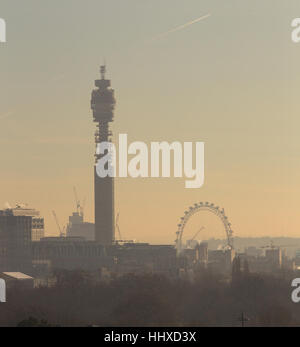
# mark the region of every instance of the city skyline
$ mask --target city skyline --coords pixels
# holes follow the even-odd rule
[[[0,12],[7,22],[7,43],[0,47],[0,90],[3,100],[0,110],[1,179],[0,188],[4,203],[24,202],[41,211],[45,218],[47,235],[57,235],[57,230],[50,211],[56,210],[62,225],[66,224],[68,216],[74,211],[73,186],[77,187],[80,196],[87,199],[85,213],[87,221],[93,221],[93,175],[94,131],[89,108],[89,94],[104,56],[107,62],[108,75],[117,94],[116,120],[113,125],[114,139],[121,133],[128,133],[133,141],[204,141],[206,145],[205,185],[193,191],[184,188],[182,179],[116,179],[115,197],[116,211],[120,211],[122,231],[127,238],[156,243],[173,243],[179,218],[190,205],[200,201],[210,201],[224,207],[231,220],[235,236],[299,236],[300,218],[297,213],[300,202],[300,189],[297,179],[300,143],[297,132],[299,128],[298,69],[300,46],[290,41],[291,20],[300,14],[300,9],[295,0],[286,5],[276,1],[254,1],[243,6],[232,0],[223,5],[213,1],[190,1],[190,7],[184,6],[181,1],[172,1],[172,16],[167,16],[171,3],[128,1],[126,5],[119,1],[90,1],[91,9],[77,1],[73,1],[68,24],[65,20],[69,2],[41,5],[31,0],[17,9],[5,0]],[[148,40],[207,13],[212,14],[209,18],[154,42]],[[272,17],[268,10],[272,3]]]

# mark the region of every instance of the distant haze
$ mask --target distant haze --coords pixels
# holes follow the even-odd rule
[[[177,225],[186,208],[198,201],[209,201],[225,208],[236,236],[300,236],[300,186],[299,182],[300,160],[300,100],[299,96],[300,76],[300,45],[291,41],[291,20],[300,16],[300,0],[254,0],[250,1],[230,0],[163,0],[109,0],[21,1],[1,0],[0,17],[5,18],[7,25],[7,43],[0,46],[0,163],[1,173],[0,188],[2,204],[26,203],[40,210],[46,219],[46,231],[48,235],[59,234],[50,211],[55,210],[62,225],[66,224],[68,216],[75,210],[73,186],[77,187],[79,198],[87,197],[85,212],[86,220],[93,221],[93,201],[94,127],[90,105],[90,94],[99,75],[99,67],[106,58],[109,77],[116,92],[117,106],[112,128],[116,139],[119,133],[128,133],[128,141],[205,141],[205,187],[198,189],[185,189],[182,179],[116,179],[116,212],[120,211],[119,223],[123,237],[156,243],[174,243]],[[209,18],[154,41],[150,39],[208,13],[212,14]]]

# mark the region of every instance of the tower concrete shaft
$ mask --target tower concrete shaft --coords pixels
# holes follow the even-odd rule
[[[94,170],[94,186],[95,208],[95,240],[104,245],[110,245],[114,240],[115,229],[114,204],[114,177],[108,177],[102,178],[97,175],[96,166],[100,158],[101,158],[108,153],[97,154],[97,147],[99,143],[106,142],[111,142],[111,138],[112,134],[109,128],[109,123],[113,122],[115,103],[114,90],[110,88],[110,80],[106,80],[105,77],[106,67],[102,65],[100,71],[101,75],[101,79],[94,82],[97,89],[92,91],[91,106],[93,113],[93,119],[96,124],[97,122],[97,129],[95,135],[96,152],[95,157],[96,158]]]

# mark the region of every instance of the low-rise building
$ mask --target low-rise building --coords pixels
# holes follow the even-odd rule
[[[20,272],[4,272],[0,273],[0,278],[4,280],[5,281],[6,287],[8,290],[13,288],[22,289],[32,289],[34,286],[34,278],[30,276]]]

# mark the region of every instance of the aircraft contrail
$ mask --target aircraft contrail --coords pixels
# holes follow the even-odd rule
[[[184,24],[177,27],[161,34],[155,37],[150,41],[153,41],[159,39],[171,33],[178,31],[187,27],[198,22],[207,18],[211,16],[211,14],[209,13],[207,14],[202,16],[196,19]]]

